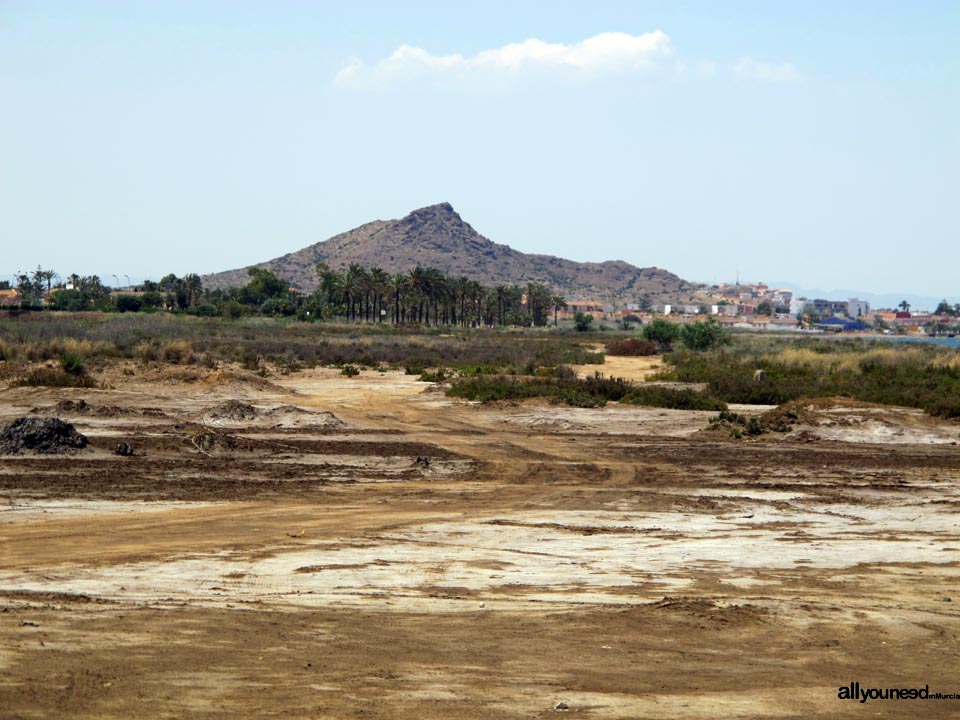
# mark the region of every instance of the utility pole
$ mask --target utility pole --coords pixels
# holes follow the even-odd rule
[[[119,279],[117,275],[115,274],[111,275],[115,278],[115,283],[118,293],[120,288],[119,285]]]
[[[124,274],[126,275],[123,276],[127,279],[127,290],[130,291],[131,287],[131,283],[129,275]]]

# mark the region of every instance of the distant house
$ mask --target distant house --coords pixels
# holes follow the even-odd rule
[[[868,302],[854,298],[850,298],[847,302],[846,316],[850,318],[863,318],[870,314],[870,306]]]
[[[850,332],[869,330],[869,326],[864,322],[860,320],[851,320],[834,317],[827,317],[817,326],[827,330]]]
[[[601,302],[596,301],[574,300],[566,300],[567,304],[565,309],[559,311],[557,315],[559,319],[572,319],[577,312],[589,314],[599,319],[606,317],[608,306]]]
[[[786,315],[779,315],[772,318],[770,324],[775,327],[782,328],[792,328],[797,326],[797,320],[793,317]]]
[[[848,309],[848,301],[835,301],[824,299],[813,299],[812,305],[815,312],[822,317],[833,316],[846,316]]]
[[[20,304],[21,300],[20,291],[11,289],[9,290],[0,290],[0,307],[9,307]]]
[[[566,310],[570,313],[582,312],[585,313],[604,313],[604,304],[601,302],[577,300],[567,300],[567,306]]]

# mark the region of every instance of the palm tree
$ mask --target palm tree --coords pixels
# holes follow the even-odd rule
[[[189,273],[182,278],[183,285],[187,295],[188,303],[189,308],[195,306],[202,293],[202,282],[200,276],[194,273]]]
[[[408,284],[418,303],[416,321],[422,323],[423,319],[423,307],[426,296],[429,283],[429,276],[425,268],[418,265],[409,272]]]
[[[477,281],[473,280],[468,282],[467,293],[470,298],[471,303],[474,313],[476,326],[479,327],[482,323],[482,307],[486,292],[485,288]]]
[[[905,312],[909,312],[909,310],[911,306],[909,302],[905,299],[899,304],[898,308],[899,307]]]
[[[326,304],[332,307],[340,304],[343,297],[342,288],[342,275],[330,269],[326,262],[321,262],[316,265],[316,271],[320,279],[320,289],[325,298]]]
[[[509,289],[506,285],[498,284],[493,290],[494,297],[496,298],[497,308],[497,325],[505,325],[505,304],[507,301]]]
[[[369,320],[370,300],[370,295],[371,291],[370,280],[368,271],[361,265],[354,263],[349,266],[348,270],[348,274],[353,274],[356,288],[355,294],[361,318]]]
[[[374,296],[374,319],[379,323],[382,319],[382,308],[384,296],[389,287],[390,276],[382,268],[376,267],[369,271],[369,283]]]
[[[347,271],[344,275],[342,285],[342,291],[347,307],[347,317],[348,321],[354,320],[356,316],[354,305],[359,299],[363,289],[363,280],[365,273],[364,269],[358,264],[355,263],[350,265]]]
[[[567,303],[563,295],[554,295],[552,299],[554,314],[554,320],[555,328],[558,324],[558,310],[567,308]]]
[[[445,275],[440,271],[435,268],[428,268],[426,272],[428,277],[427,286],[427,293],[428,297],[432,302],[433,307],[434,325],[440,325],[438,309],[441,301],[446,299],[448,288],[448,281]]]
[[[394,298],[394,312],[393,321],[395,325],[401,323],[401,303],[403,292],[408,288],[408,277],[400,272],[390,277],[389,284],[391,290]]]

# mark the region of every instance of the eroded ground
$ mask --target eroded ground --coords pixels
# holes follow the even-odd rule
[[[91,439],[89,448],[74,456],[5,456],[0,472],[0,718],[102,717],[481,718],[551,717],[560,712],[599,718],[958,717],[960,701],[839,702],[836,689],[849,683],[960,692],[960,474],[959,427],[905,411],[864,407],[811,407],[796,431],[740,440],[705,430],[710,413],[619,407],[573,409],[541,404],[484,406],[455,401],[408,375],[367,371],[352,379],[324,369],[264,380],[235,371],[149,369],[117,367],[108,390],[7,389],[0,396],[0,421],[31,414],[66,418]],[[114,453],[125,442],[133,456]]]

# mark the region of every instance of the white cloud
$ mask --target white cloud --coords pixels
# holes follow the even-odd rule
[[[605,74],[623,74],[670,69],[678,76],[709,78],[729,74],[758,81],[785,82],[797,80],[802,76],[791,63],[771,63],[744,56],[732,63],[713,60],[676,57],[670,37],[662,30],[636,35],[618,32],[602,33],[574,43],[550,43],[534,38],[481,51],[469,57],[459,53],[439,55],[419,47],[403,44],[387,57],[370,65],[354,58],[336,74],[335,83],[342,85],[378,86],[412,78],[447,78],[458,84],[470,79],[482,82],[481,78],[518,77],[524,73],[547,69],[589,77]]]
[[[346,83],[364,76],[398,77],[419,71],[486,71],[496,73],[516,73],[533,67],[551,67],[591,73],[625,72],[652,69],[662,60],[674,54],[670,38],[662,30],[636,35],[616,32],[602,33],[573,44],[549,43],[533,38],[480,52],[470,57],[459,54],[435,55],[421,48],[403,44],[387,58],[372,66],[353,61],[340,70],[335,79],[339,83]]]
[[[756,60],[748,56],[739,59],[734,65],[734,72],[741,77],[759,80],[778,82],[790,82],[800,79],[800,72],[790,63],[782,63],[776,64]]]

